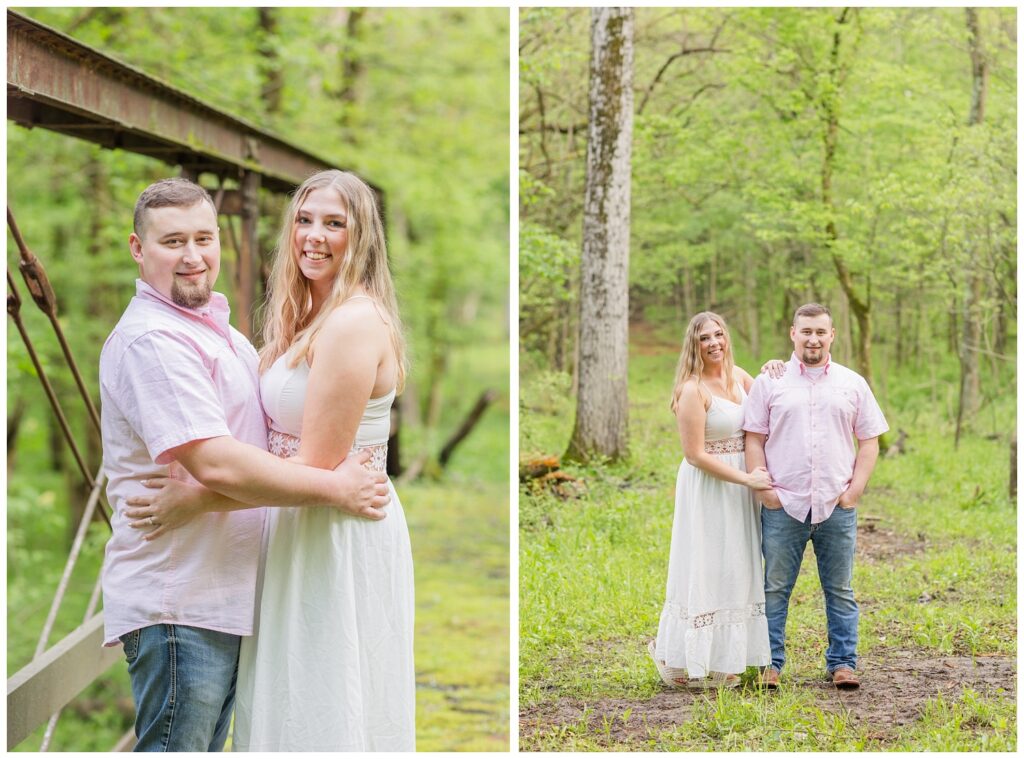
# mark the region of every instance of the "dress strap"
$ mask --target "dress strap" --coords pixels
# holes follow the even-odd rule
[[[710,399],[705,410],[709,412],[714,403],[715,396],[703,381],[703,377],[697,374],[696,380],[699,396],[701,385],[704,385],[704,390]]]

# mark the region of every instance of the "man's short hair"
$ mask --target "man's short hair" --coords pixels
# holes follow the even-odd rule
[[[815,303],[809,303],[803,305],[796,309],[793,320],[794,326],[799,317],[815,317],[823,314],[828,315],[830,322],[834,322],[829,308],[821,304]]]
[[[216,214],[216,207],[210,195],[203,187],[185,178],[176,177],[158,181],[150,185],[140,194],[134,209],[133,226],[135,234],[141,238],[145,214],[149,209],[166,207],[189,208],[204,200],[208,202]]]

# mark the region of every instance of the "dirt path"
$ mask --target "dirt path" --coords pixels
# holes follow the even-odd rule
[[[912,724],[920,715],[926,701],[940,694],[948,701],[955,700],[964,689],[970,688],[982,694],[993,695],[998,687],[1006,690],[1001,698],[1015,699],[1015,660],[1010,657],[947,657],[927,659],[919,652],[904,650],[877,651],[861,658],[862,688],[852,692],[840,692],[822,678],[784,681],[784,687],[814,690],[816,705],[824,711],[847,714],[853,726],[865,728],[868,737],[883,744],[896,742],[904,726]],[[661,731],[670,729],[688,720],[696,699],[714,698],[713,694],[667,690],[643,702],[619,698],[607,698],[585,703],[577,699],[564,699],[524,710],[520,717],[520,737],[525,740],[537,732],[545,732],[558,725],[577,724],[586,713],[589,734],[594,737],[605,735],[605,726],[611,724],[610,740],[614,745],[635,744],[636,750],[649,749],[649,739]]]
[[[904,727],[913,724],[921,714],[926,702],[940,694],[946,701],[955,701],[966,688],[991,697],[1001,688],[1001,699],[1015,699],[1016,663],[1012,656],[945,656],[936,658],[933,653],[917,650],[876,648],[870,655],[861,656],[858,668],[863,685],[858,691],[842,692],[834,688],[821,671],[806,677],[784,675],[783,687],[813,691],[816,705],[823,711],[847,715],[852,727],[863,728],[868,738],[884,745],[896,743]],[[608,697],[586,702],[575,698],[565,698],[521,710],[519,733],[524,745],[529,745],[530,738],[562,725],[576,725],[585,718],[588,736],[622,749],[651,750],[651,738],[688,720],[696,700],[716,697],[712,694],[667,689],[643,701]],[[857,562],[878,563],[926,551],[930,543],[923,533],[911,539],[877,525],[881,523],[868,517],[862,520],[858,533]]]
[[[680,349],[680,345],[670,341],[658,332],[653,324],[646,322],[631,322],[629,326],[629,337],[630,351],[638,355],[656,355],[677,353]],[[680,330],[680,339],[682,336],[682,330]]]

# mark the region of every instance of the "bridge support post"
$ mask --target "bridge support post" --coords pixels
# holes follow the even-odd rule
[[[259,215],[258,196],[260,185],[260,174],[244,169],[241,184],[241,238],[238,265],[238,327],[248,338],[252,339],[255,327],[254,305],[258,294],[257,284],[260,279],[260,269],[261,261],[258,238],[258,225]]]

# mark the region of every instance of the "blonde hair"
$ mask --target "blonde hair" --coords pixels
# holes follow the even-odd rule
[[[724,318],[712,312],[700,312],[691,319],[687,327],[676,372],[670,407],[675,414],[684,383],[692,377],[696,377],[699,385],[701,380],[704,366],[700,350],[700,331],[706,322],[713,321],[723,330],[726,340],[723,364],[726,388],[731,390],[733,383],[733,374],[734,362],[731,349],[731,340]]]
[[[353,173],[327,169],[310,176],[298,187],[285,211],[280,237],[274,253],[262,328],[263,345],[260,351],[260,370],[264,371],[284,353],[293,350],[288,362],[289,369],[307,358],[312,343],[332,311],[348,299],[357,285],[361,285],[386,318],[397,365],[396,388],[400,392],[404,386],[406,371],[405,343],[392,280],[388,265],[383,224],[374,193],[366,183]],[[347,219],[348,242],[342,263],[328,297],[318,312],[313,313],[310,284],[299,269],[294,243],[294,230],[299,209],[311,191],[325,188],[336,190],[345,208]]]

